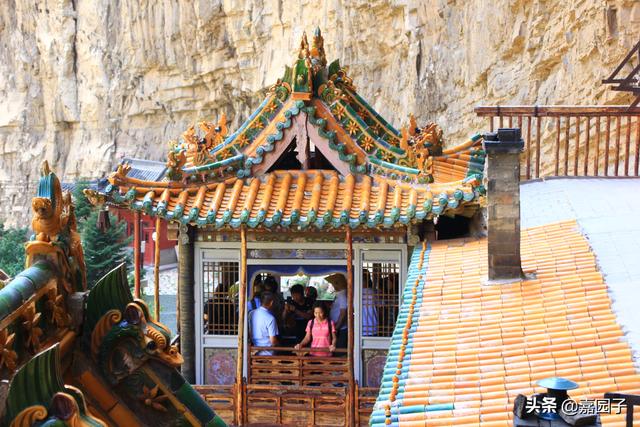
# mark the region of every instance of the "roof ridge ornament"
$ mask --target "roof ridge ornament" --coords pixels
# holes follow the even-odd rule
[[[51,170],[46,159],[42,165],[42,175],[39,181],[37,195],[32,200],[32,217],[31,226],[34,232],[33,238],[26,244],[25,249],[27,257],[26,266],[30,266],[40,259],[48,259],[56,265],[64,278],[63,283],[67,292],[86,290],[86,271],[83,250],[78,232],[73,203],[70,194],[62,191],[62,187],[59,179]]]
[[[313,91],[313,74],[314,70],[312,64],[306,32],[303,32],[300,45],[298,56],[293,68],[293,77],[292,81],[293,87],[292,99],[299,100],[307,101],[311,100]]]
[[[168,153],[167,163],[166,164],[168,169],[167,176],[170,180],[175,181],[180,181],[183,177],[183,173],[182,169],[186,162],[186,155],[184,150],[176,151],[175,147],[171,147]]]
[[[306,59],[310,57],[309,45],[306,33],[304,30],[301,38],[299,51],[298,55],[298,59]]]
[[[41,169],[41,176],[43,177],[48,175],[51,174],[51,170],[47,160],[45,160],[42,162]]]
[[[417,124],[415,117],[413,113],[410,113],[409,118],[409,134],[412,138],[413,137],[415,136],[417,131],[419,130]]]
[[[316,27],[313,38],[310,52],[314,70],[316,73],[322,68],[326,67],[327,63],[326,56],[324,48],[324,40],[322,36],[320,28]]]
[[[211,150],[216,146],[224,142],[228,132],[227,121],[225,112],[220,118],[216,127],[210,122],[201,121],[199,124],[200,129],[205,132],[204,140],[207,150]]]

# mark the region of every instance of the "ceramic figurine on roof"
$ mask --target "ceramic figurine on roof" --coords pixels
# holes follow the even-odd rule
[[[360,96],[345,69],[336,60],[327,66],[323,37],[317,28],[310,47],[306,34],[302,36],[294,63],[268,92],[266,99],[234,132],[227,134],[226,118],[223,114],[217,126],[205,122],[189,127],[169,150],[166,177],[159,181],[141,181],[116,172],[105,192],[108,202],[130,205],[134,209],[171,220],[200,225],[212,224],[217,227],[237,227],[244,222],[253,227],[289,224],[293,226],[339,227],[348,223],[352,228],[363,227],[392,226],[444,214],[471,214],[480,203],[484,190],[481,184],[484,156],[478,135],[458,147],[443,149],[442,130],[432,122],[419,128],[412,116],[408,130],[400,132],[384,119]],[[312,182],[329,190],[326,194],[339,200],[345,193],[366,191],[360,211],[348,210],[332,200],[328,211],[323,203],[313,210],[304,200],[297,201],[297,189]],[[278,187],[278,199],[269,200],[264,197],[271,194]],[[304,198],[314,199],[312,193],[302,192]],[[383,212],[388,203],[394,208],[390,211]]]
[[[327,64],[324,48],[324,40],[322,37],[320,29],[316,28],[314,35],[311,49],[310,53],[311,59],[313,65],[314,71],[318,72],[319,70],[324,68]]]
[[[63,273],[67,279],[67,291],[86,289],[86,273],[84,257],[76,222],[75,215],[70,193],[66,192],[63,196],[60,181],[50,169],[47,161],[43,161],[37,196],[32,201],[32,208],[33,212],[32,227],[35,233],[32,239],[26,246],[27,266],[32,265],[37,259],[46,258],[53,258],[58,263],[62,265]]]
[[[26,244],[27,268],[0,289],[0,379],[3,385],[0,394],[0,425],[12,427],[142,425],[171,426],[180,425],[203,426],[225,426],[222,421],[177,370],[183,360],[176,346],[170,343],[171,333],[164,325],[151,319],[146,303],[131,298],[124,266],[117,267],[87,291],[82,245],[77,230],[73,203],[69,193],[63,193],[58,178],[44,162],[37,194],[32,200],[34,237]],[[131,167],[123,163],[115,173],[123,180],[127,180]],[[90,193],[99,199],[100,194]]]

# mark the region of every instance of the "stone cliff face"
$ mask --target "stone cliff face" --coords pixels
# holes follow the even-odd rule
[[[124,155],[163,160],[167,141],[178,136],[190,123],[200,119],[214,120],[224,112],[235,127],[255,107],[268,87],[283,73],[284,65],[291,63],[303,29],[310,33],[318,25],[323,31],[328,59],[339,58],[348,68],[356,86],[378,111],[396,126],[406,123],[410,111],[422,122],[435,119],[443,128],[451,143],[483,129],[486,124],[472,113],[477,104],[626,103],[627,99],[600,84],[640,36],[640,2],[631,0],[552,0],[533,2],[521,0],[328,1],[238,0],[177,1],[111,0],[10,0],[0,5],[0,219],[14,225],[28,217],[28,195],[32,195],[40,162],[47,158],[55,170],[61,171],[64,179],[104,176]]]

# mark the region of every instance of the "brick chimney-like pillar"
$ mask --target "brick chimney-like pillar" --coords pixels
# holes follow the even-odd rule
[[[524,142],[521,137],[521,130],[517,129],[500,129],[496,132],[485,134],[483,144],[487,157],[487,166],[486,170],[487,180],[488,238],[488,276],[489,282],[497,282],[518,280],[523,277],[521,265],[520,244],[520,193],[519,189],[520,171],[519,154],[523,151]]]

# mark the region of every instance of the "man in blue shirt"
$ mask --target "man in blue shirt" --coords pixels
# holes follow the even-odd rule
[[[261,296],[261,305],[250,313],[251,340],[253,345],[259,347],[270,347],[277,346],[278,342],[277,337],[279,333],[277,322],[274,316],[270,311],[273,306],[274,300],[274,295],[270,292],[263,292]],[[256,355],[273,355],[273,351],[261,351]]]

